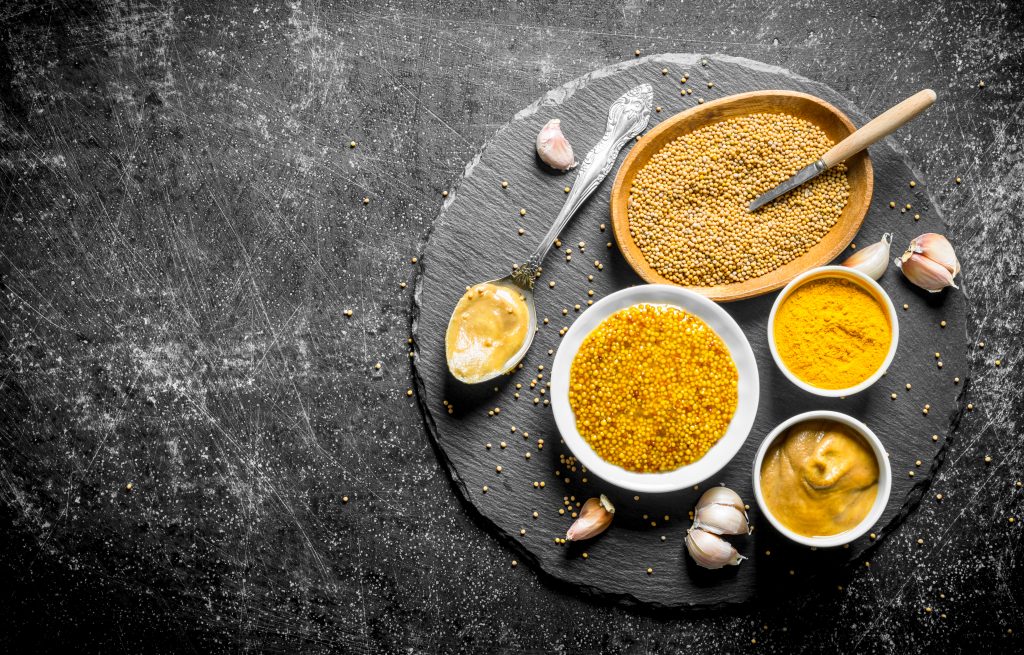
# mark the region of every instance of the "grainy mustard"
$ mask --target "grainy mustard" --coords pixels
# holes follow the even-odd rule
[[[738,405],[738,372],[726,345],[718,335],[699,318],[675,307],[642,304],[623,309],[604,320],[584,341],[571,364],[569,398],[579,433],[604,460],[633,472],[671,471],[701,458],[725,433]]]

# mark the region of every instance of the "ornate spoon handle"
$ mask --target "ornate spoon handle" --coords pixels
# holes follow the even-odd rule
[[[525,266],[519,268],[529,276],[529,288],[533,287],[533,280],[539,272],[543,260],[556,238],[586,199],[594,192],[613,167],[619,152],[626,142],[639,134],[648,125],[653,99],[652,87],[647,83],[632,89],[616,100],[610,107],[606,132],[598,143],[586,156],[580,168],[564,205],[550,228]],[[527,276],[518,276],[525,282]]]

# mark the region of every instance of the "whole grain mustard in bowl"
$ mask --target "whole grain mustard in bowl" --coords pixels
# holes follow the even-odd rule
[[[894,358],[898,343],[898,323],[894,304],[880,285],[864,273],[844,266],[827,266],[810,270],[794,278],[780,293],[773,305],[768,322],[768,340],[771,353],[779,369],[798,387],[816,395],[832,397],[848,396],[867,389],[884,374]]]
[[[621,290],[595,303],[575,321],[563,338],[553,365],[551,395],[553,413],[558,429],[577,461],[590,473],[627,490],[645,492],[669,492],[697,484],[716,474],[738,452],[752,427],[759,399],[758,372],[753,352],[740,327],[723,308],[699,294],[671,285],[644,285]]]
[[[779,532],[795,542],[814,547],[835,547],[848,543],[863,535],[878,521],[886,508],[890,493],[892,476],[887,454],[881,441],[867,425],[845,414],[824,410],[803,413],[786,420],[769,433],[760,446],[754,460],[753,475],[755,498],[762,513]]]

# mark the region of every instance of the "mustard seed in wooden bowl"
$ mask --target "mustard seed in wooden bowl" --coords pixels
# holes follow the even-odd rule
[[[838,109],[811,95],[786,91],[763,91],[730,96],[687,110],[660,123],[629,153],[616,178],[611,197],[612,226],[622,255],[646,282],[680,285],[714,300],[729,301],[752,297],[780,288],[802,272],[831,262],[851,241],[867,212],[873,186],[871,161],[865,151],[753,213],[746,211],[749,202],[813,161],[854,131],[854,126]]]
[[[628,208],[631,235],[650,265],[665,277],[683,286],[712,286],[742,281],[762,276],[804,254],[837,223],[850,194],[845,165],[841,164],[755,212],[746,211],[750,201],[817,159],[835,144],[814,123],[785,114],[753,114],[724,120],[678,137],[653,156],[634,178]]]

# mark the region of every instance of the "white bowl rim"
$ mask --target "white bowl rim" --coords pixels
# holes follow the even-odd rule
[[[662,493],[675,491],[701,483],[719,472],[738,452],[752,429],[759,401],[759,379],[756,359],[745,334],[729,313],[718,304],[699,294],[677,286],[660,284],[644,284],[620,290],[602,298],[580,315],[562,338],[552,366],[550,395],[553,413],[557,427],[565,443],[588,472],[618,487],[637,492]],[[683,309],[701,319],[718,334],[730,351],[739,377],[737,409],[724,435],[700,460],[672,471],[657,473],[640,473],[627,470],[603,460],[576,430],[575,418],[568,400],[568,387],[571,364],[583,341],[600,323],[615,312],[638,304],[669,305]]]
[[[803,390],[819,396],[830,397],[841,397],[853,395],[870,387],[886,373],[896,354],[899,338],[898,316],[891,298],[880,284],[869,276],[855,269],[839,265],[816,267],[802,273],[789,282],[779,293],[772,306],[767,325],[768,345],[775,364],[792,383]],[[841,276],[846,275],[874,290],[882,301],[890,319],[892,338],[886,358],[873,374],[858,384],[844,389],[822,389],[809,384],[801,380],[786,367],[777,350],[774,337],[774,328],[777,311],[790,292],[810,278],[816,276],[829,277],[837,275]]]
[[[868,426],[859,420],[844,413],[827,410],[815,410],[796,415],[782,422],[771,431],[762,442],[755,457],[753,467],[753,484],[755,499],[760,510],[776,530],[794,542],[813,547],[836,547],[849,543],[860,537],[870,529],[880,518],[887,506],[891,491],[892,475],[888,454],[879,438]],[[854,528],[834,535],[822,536],[807,536],[796,533],[782,524],[768,509],[761,492],[761,466],[765,455],[772,442],[794,425],[805,421],[822,419],[840,422],[856,430],[871,446],[879,465],[878,490],[875,501],[867,515]]]

